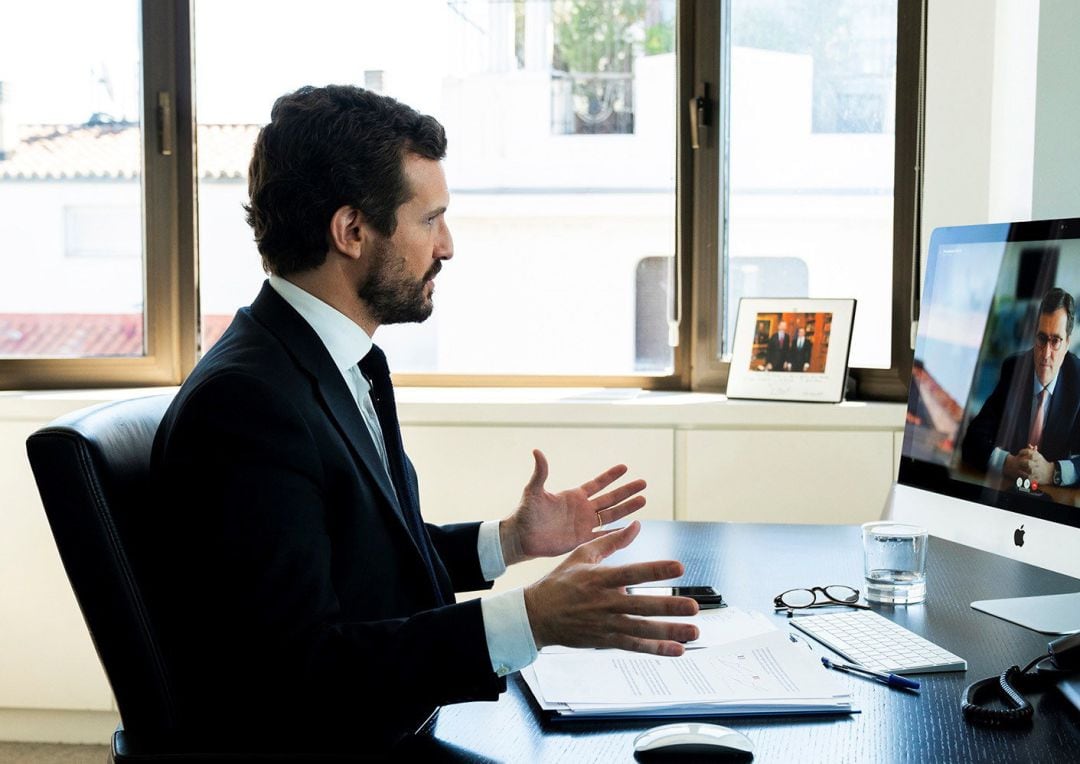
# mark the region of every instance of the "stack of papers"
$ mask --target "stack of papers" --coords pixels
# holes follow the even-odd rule
[[[777,630],[765,616],[730,608],[684,619],[698,624],[702,634],[681,657],[670,658],[616,650],[544,649],[534,664],[521,672],[542,710],[558,718],[751,715],[758,714],[843,714],[855,711],[846,688],[802,642],[792,642],[787,633]]]

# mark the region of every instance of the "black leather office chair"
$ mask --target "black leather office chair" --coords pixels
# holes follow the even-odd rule
[[[112,754],[115,762],[198,760],[342,760],[356,755],[334,754],[251,754],[204,750],[186,734],[178,735],[168,666],[162,653],[140,579],[139,540],[144,523],[156,506],[149,471],[152,442],[172,396],[162,395],[103,404],[66,415],[31,435],[27,442],[29,458],[60,556],[115,696],[122,722],[113,736]]]

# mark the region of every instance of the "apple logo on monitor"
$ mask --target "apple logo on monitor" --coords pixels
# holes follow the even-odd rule
[[[1013,535],[1014,543],[1017,547],[1022,547],[1024,544],[1024,538],[1025,532],[1023,524],[1019,528],[1015,530]]]

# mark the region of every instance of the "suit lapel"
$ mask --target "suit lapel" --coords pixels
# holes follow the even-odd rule
[[[338,369],[333,362],[320,339],[306,321],[265,282],[251,309],[256,318],[275,334],[300,367],[312,378],[330,418],[351,447],[355,456],[363,465],[393,511],[406,533],[411,537],[396,494],[388,478],[381,459],[357,405]]]

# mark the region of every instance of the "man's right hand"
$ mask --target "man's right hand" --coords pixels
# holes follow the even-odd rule
[[[1023,466],[1019,455],[1008,454],[1002,466],[1002,475],[1009,480],[1014,480],[1018,477],[1024,477],[1022,470]]]
[[[633,616],[688,616],[698,613],[697,603],[690,598],[670,596],[638,596],[626,594],[626,586],[682,576],[683,565],[676,561],[656,561],[616,566],[604,566],[599,563],[614,552],[629,545],[640,532],[640,524],[635,521],[623,529],[578,546],[552,573],[524,589],[525,604],[537,649],[554,644],[576,647],[614,648],[676,657],[685,651],[682,643],[698,638],[698,628],[690,624],[655,621]]]

